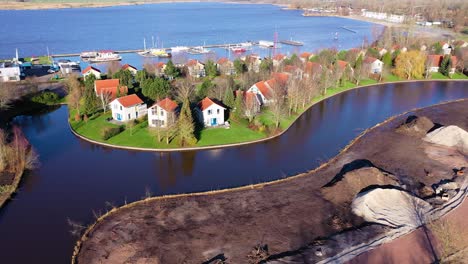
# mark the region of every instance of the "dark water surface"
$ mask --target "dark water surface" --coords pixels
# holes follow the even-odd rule
[[[158,195],[204,191],[245,185],[277,179],[309,170],[332,157],[362,131],[392,116],[417,107],[422,107],[453,99],[468,97],[467,82],[425,82],[423,83],[391,84],[348,91],[317,104],[308,111],[281,137],[262,143],[234,148],[176,153],[153,153],[118,150],[97,146],[76,138],[69,130],[67,123],[67,106],[46,114],[18,117],[13,121],[22,127],[26,135],[40,155],[41,167],[25,176],[18,193],[0,212],[0,263],[68,263],[76,239],[70,235],[67,218],[84,223],[93,222],[93,211],[103,211],[107,201],[118,205],[137,200],[144,196],[146,188],[154,195]]]

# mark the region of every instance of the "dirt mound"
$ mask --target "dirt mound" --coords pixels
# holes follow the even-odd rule
[[[357,194],[362,190],[370,186],[389,185],[399,186],[399,183],[395,176],[382,171],[375,167],[364,167],[349,171],[342,174],[340,173],[335,176],[332,181],[321,189],[324,198],[335,204],[350,204],[355,196]]]
[[[361,217],[367,221],[393,227],[399,227],[403,226],[412,227],[417,227],[424,223],[425,217],[432,207],[429,203],[402,190],[394,188],[375,188],[358,194],[352,203],[352,212]]]
[[[398,127],[397,126],[396,132],[410,136],[417,137],[421,138],[425,136],[429,130],[430,130],[434,127],[434,123],[428,118],[424,116],[418,117],[414,115],[412,115],[407,118],[405,122]]]
[[[468,154],[468,132],[460,128],[461,127],[450,125],[452,126],[447,126],[439,128],[429,133],[424,137],[424,141],[432,143],[449,147],[453,147],[464,153]]]

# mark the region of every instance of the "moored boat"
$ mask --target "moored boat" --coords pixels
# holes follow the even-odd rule
[[[111,50],[103,50],[96,53],[98,54],[94,57],[87,60],[88,61],[92,63],[100,62],[119,61],[122,59],[121,56],[115,53]]]

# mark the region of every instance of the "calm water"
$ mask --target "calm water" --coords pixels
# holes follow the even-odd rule
[[[0,29],[0,58],[12,58],[15,54],[15,48],[19,48],[20,56],[44,55],[48,46],[51,54],[66,53],[77,53],[88,50],[110,49],[119,50],[143,48],[144,37],[149,48],[152,44],[152,35],[156,46],[161,47],[182,46],[193,46],[207,44],[238,43],[247,41],[274,40],[274,32],[278,32],[278,40],[291,39],[304,42],[304,46],[299,48],[283,45],[278,52],[288,54],[334,47],[338,49],[347,49],[361,45],[364,39],[372,40],[372,27],[381,27],[370,23],[334,17],[302,17],[300,11],[283,10],[279,7],[268,5],[254,5],[207,3],[181,3],[177,4],[166,4],[94,8],[29,11],[0,11],[2,22]],[[130,63],[140,68],[148,60],[136,54],[123,54],[123,63]],[[199,55],[194,57],[203,60],[209,58],[223,57],[236,56],[218,48],[215,55]],[[257,48],[252,51],[263,56],[269,56],[270,50]],[[173,59],[183,62],[190,58],[186,54]],[[342,25],[354,30],[356,33],[341,29]],[[339,41],[332,40],[338,31]],[[96,67],[104,69],[106,64],[100,64]]]
[[[42,166],[25,177],[14,200],[0,211],[0,258],[2,263],[68,263],[76,239],[69,234],[67,218],[84,223],[93,222],[92,211],[103,211],[107,201],[118,205],[140,199],[147,188],[154,195],[194,192],[232,187],[273,180],[309,170],[332,157],[363,130],[391,116],[413,108],[427,106],[447,100],[468,97],[468,90],[464,82],[427,82],[425,83],[392,84],[353,90],[323,101],[310,109],[280,138],[254,145],[225,149],[176,153],[150,153],[116,150],[97,146],[78,139],[68,130],[66,105],[48,114],[18,117],[13,121],[21,126],[34,147],[39,151]]]

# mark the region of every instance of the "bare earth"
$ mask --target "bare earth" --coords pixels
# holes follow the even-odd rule
[[[404,115],[371,130],[328,164],[317,170],[291,179],[263,186],[213,194],[163,199],[154,199],[116,211],[98,223],[83,243],[77,259],[80,263],[199,263],[215,258],[226,258],[227,263],[248,263],[248,256],[256,244],[267,245],[270,256],[288,251],[294,251],[314,241],[319,237],[326,237],[350,227],[358,227],[363,224],[363,220],[352,214],[349,205],[349,193],[339,191],[344,187],[338,183],[333,196],[322,187],[339,175],[345,165],[357,160],[369,161],[376,167],[397,176],[405,185],[415,189],[422,183],[429,185],[442,179],[449,178],[452,173],[453,163],[431,160],[424,150],[429,143],[407,135],[395,132],[395,128],[403,122],[408,115]],[[468,131],[468,99],[423,109],[413,114],[426,116],[435,123],[446,125],[456,125]],[[408,250],[420,252],[425,248],[422,241],[416,237],[404,237],[411,246]],[[467,156],[458,156],[457,163],[468,164]],[[361,258],[372,260],[379,259],[370,255]],[[395,250],[390,249],[386,254],[395,254]],[[368,263],[385,263],[378,261],[372,261]]]

